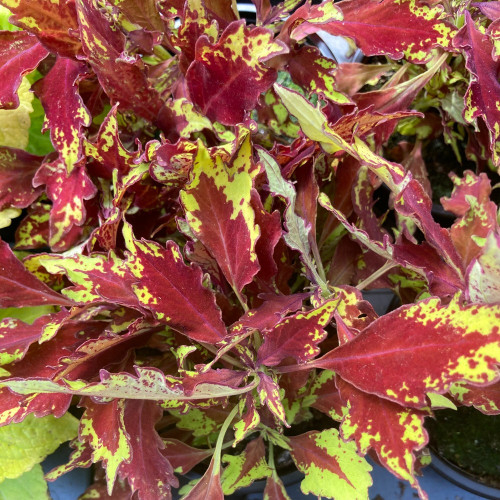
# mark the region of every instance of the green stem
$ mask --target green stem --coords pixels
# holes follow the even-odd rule
[[[222,359],[235,366],[241,369],[245,369],[248,367],[246,367],[239,361],[228,354],[222,354],[219,359]],[[210,352],[217,355],[219,350],[216,347],[206,343],[202,342],[200,342],[201,345]]]
[[[219,434],[217,440],[213,457],[214,461],[214,469],[213,474],[220,474],[220,469],[221,451],[223,447],[223,443],[225,435],[229,426],[234,418],[238,410],[238,405],[236,405],[229,414],[222,426]]]
[[[363,290],[367,286],[386,273],[386,272],[394,267],[398,266],[398,264],[390,261],[386,261],[386,263],[380,268],[370,276],[360,283],[355,287],[359,290]]]
[[[243,297],[239,291],[233,286],[232,288],[237,298],[245,313],[246,313],[249,311],[249,307],[248,306],[244,300]]]

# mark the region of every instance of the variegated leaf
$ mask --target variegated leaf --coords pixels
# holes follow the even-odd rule
[[[260,380],[257,390],[261,405],[266,405],[274,416],[280,421],[287,425],[286,420],[285,410],[283,406],[282,399],[283,394],[281,394],[279,386],[271,376],[261,372],[258,373]]]
[[[457,383],[452,385],[450,392],[456,401],[465,406],[473,406],[485,414],[498,415],[500,414],[500,381],[485,387],[478,387],[471,384]]]
[[[145,240],[141,241],[134,240],[129,266],[137,281],[133,286],[134,291],[141,305],[147,309],[151,310],[158,321],[168,325],[194,340],[212,343],[217,343],[225,336],[225,327],[222,321],[220,311],[215,302],[215,295],[202,284],[202,272],[198,267],[185,265],[179,247],[172,241],[168,241],[166,249],[155,242]]]
[[[500,362],[500,305],[462,305],[454,300],[448,305],[441,305],[439,298],[431,298],[415,304],[403,306],[375,320],[351,341],[331,351],[315,362],[315,366],[335,371],[340,377],[361,390],[412,408],[423,408],[428,406],[427,393],[443,394],[448,391],[452,383],[463,381],[479,385],[488,385],[499,379],[498,366]],[[417,349],[419,354],[418,358],[413,355]],[[404,366],[404,372],[399,368]]]
[[[65,164],[59,159],[51,163],[45,163],[37,172],[33,181],[34,186],[46,185],[47,195],[53,204],[50,215],[50,237],[49,244],[54,251],[65,250],[74,243],[71,232],[75,227],[79,228],[85,223],[87,214],[84,201],[94,197],[97,191],[88,175],[84,166],[78,165],[68,174]]]
[[[404,407],[376,396],[359,391],[355,387],[339,378],[337,382],[341,396],[347,407],[342,422],[340,429],[342,437],[346,440],[354,440],[360,453],[365,454],[371,449],[375,450],[381,463],[396,476],[408,482],[421,493],[421,489],[415,476],[415,459],[414,452],[423,448],[428,443],[428,436],[423,424],[427,413],[423,411]]]
[[[469,297],[472,302],[492,303],[496,303],[500,302],[500,234],[491,232],[487,237],[483,248],[480,255],[474,259],[469,267],[467,276],[468,284],[468,293]]]
[[[272,470],[268,465],[266,460],[264,442],[262,438],[258,437],[248,443],[244,451],[236,456],[228,454],[223,455],[222,460],[228,464],[224,469],[221,478],[222,490],[225,495],[229,495],[233,493],[238,489],[248,486],[256,480],[262,479],[271,476]]]
[[[139,156],[138,152],[129,152],[123,145],[120,139],[117,116],[117,104],[111,108],[111,109],[100,126],[98,134],[95,142],[84,140],[84,152],[86,156],[92,158],[97,165],[92,166],[93,171],[100,177],[111,179],[115,168],[120,175],[126,175],[136,164]]]
[[[0,240],[0,267],[1,271],[0,278],[0,303],[1,307],[21,307],[43,305],[47,304],[65,306],[69,306],[73,305],[72,301],[63,297],[59,294],[55,292],[29,272],[13,253],[8,244]]]
[[[203,244],[216,260],[230,285],[239,293],[246,284],[250,283],[260,268],[255,248],[260,232],[255,223],[255,216],[251,203],[254,180],[259,171],[252,160],[252,151],[249,132],[245,132],[231,163],[227,163],[219,156],[213,157],[200,141],[194,163],[190,182],[180,194],[181,201],[185,209],[187,221],[193,233]]]
[[[103,369],[99,373],[101,381],[88,383],[83,380],[62,379],[57,382],[45,379],[1,379],[0,387],[7,387],[19,394],[26,394],[45,393],[85,395],[101,398],[144,399],[156,401],[183,400],[197,400],[215,398],[220,398],[232,395],[243,394],[251,390],[256,386],[255,382],[239,388],[223,385],[223,380],[204,382],[201,376],[192,390],[186,391],[182,386],[182,379],[166,375],[156,368],[147,368],[135,367],[137,377],[127,373],[111,373]]]
[[[62,0],[39,0],[35,1],[9,0],[2,0],[0,3],[7,7],[13,15],[11,19],[13,24],[37,36],[47,49],[64,57],[74,57],[81,54],[81,43],[76,33],[78,29],[74,2]]]
[[[298,40],[321,29],[333,35],[350,37],[354,39],[361,50],[367,55],[377,55],[382,54],[397,60],[403,57],[415,63],[422,63],[428,61],[432,56],[432,49],[437,46],[446,48],[451,46],[451,42],[456,30],[451,23],[445,21],[442,6],[431,6],[419,0],[391,0],[373,1],[349,0],[337,5],[343,14],[343,19],[320,25],[312,25],[308,23],[303,23],[293,30],[292,37]]]
[[[106,469],[106,476],[109,494],[111,495],[120,465],[124,462],[130,462],[132,458],[132,450],[129,435],[125,427],[124,417],[125,406],[129,403],[123,399],[116,399],[106,403],[97,403],[87,398],[81,405],[86,408],[80,420],[79,438],[86,442],[93,448],[92,459],[94,463],[101,461]]]
[[[305,474],[305,478],[301,483],[301,489],[303,493],[339,500],[350,498],[368,498],[368,488],[373,483],[370,474],[372,468],[365,459],[359,456],[354,443],[345,443],[340,437],[337,429],[328,429],[320,432],[312,431],[296,436],[289,437],[291,448],[290,453],[298,469]]]
[[[287,50],[281,42],[274,41],[270,31],[261,27],[246,27],[244,21],[238,21],[230,24],[223,33],[216,44],[212,45],[206,36],[199,37],[197,44],[195,58],[186,75],[187,84],[191,98],[211,120],[220,122],[226,125],[235,125],[243,121],[247,112],[255,107],[259,95],[269,89],[276,79],[276,71],[265,66],[264,61]],[[246,92],[240,92],[243,87]]]
[[[35,84],[35,90],[43,105],[46,116],[45,127],[50,129],[51,140],[66,168],[68,175],[72,172],[78,162],[83,158],[82,151],[82,127],[88,127],[91,123],[91,116],[84,104],[78,89],[78,83],[88,70],[86,64],[67,58],[59,57],[46,76]]]
[[[33,179],[43,160],[43,157],[32,155],[19,149],[14,149],[0,146],[0,209],[8,207],[23,208],[27,207],[33,203],[41,193],[42,189],[33,187]]]
[[[466,268],[481,252],[481,246],[477,243],[485,239],[489,233],[498,227],[497,216],[497,205],[490,200],[491,188],[490,181],[484,172],[477,176],[471,171],[465,171],[462,179],[452,172],[450,176],[454,184],[454,188],[450,198],[442,198],[442,204],[445,209],[457,215],[457,219],[450,229],[450,234],[454,244],[460,255]]]
[[[264,342],[258,350],[257,363],[269,366],[276,366],[286,358],[291,357],[302,363],[318,355],[320,351],[318,344],[325,339],[327,334],[324,328],[328,325],[339,302],[339,299],[330,299],[319,307],[307,312],[300,312],[284,319],[271,330],[264,334]]]
[[[125,405],[123,419],[124,427],[129,437],[130,449],[130,460],[123,460],[119,467],[119,476],[128,481],[132,492],[136,492],[140,500],[156,500],[160,498],[169,498],[171,494],[171,487],[178,487],[179,483],[173,472],[173,467],[165,455],[165,444],[154,427],[162,417],[163,412],[157,402],[142,400],[128,400]]]
[[[2,31],[0,34],[0,76],[2,83],[0,91],[0,107],[4,109],[16,109],[19,105],[19,98],[17,93],[23,77],[35,69],[38,65],[48,54],[47,50],[41,45],[36,37],[24,31],[16,32]]]
[[[113,104],[119,103],[120,108],[132,110],[140,116],[151,121],[161,123],[161,113],[166,111],[159,94],[152,86],[148,79],[144,63],[140,58],[125,54],[125,38],[123,34],[103,13],[99,8],[95,0],[76,0],[79,28],[84,52],[90,65],[98,76],[100,84]]]
[[[479,117],[483,118],[488,128],[490,136],[490,149],[495,166],[500,167],[500,156],[498,143],[500,139],[500,108],[497,97],[500,91],[500,85],[497,76],[500,66],[500,61],[494,61],[491,56],[494,47],[491,39],[476,27],[467,9],[464,13],[465,19],[465,24],[455,37],[453,43],[456,48],[462,49],[466,60],[466,67],[469,71],[471,76],[470,83],[465,96],[465,104],[464,117],[469,123],[474,121]]]

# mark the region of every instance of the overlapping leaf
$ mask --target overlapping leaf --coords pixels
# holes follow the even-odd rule
[[[194,234],[203,244],[216,260],[230,285],[238,292],[251,281],[260,268],[255,248],[260,232],[255,223],[255,216],[251,203],[252,191],[255,177],[260,170],[253,164],[250,138],[249,134],[243,137],[238,151],[230,164],[225,163],[220,156],[211,157],[210,152],[200,142],[194,163],[190,182],[180,194],[180,198],[185,209],[187,221]]]
[[[32,155],[22,150],[0,147],[0,209],[8,207],[23,208],[27,207],[35,201],[42,192],[41,188],[36,188],[32,186],[33,177],[43,161],[43,157]]]
[[[79,255],[74,257],[45,259],[42,263],[46,269],[53,274],[64,272],[76,286],[64,288],[62,293],[67,297],[77,303],[92,303],[106,300],[112,303],[134,308],[138,308],[139,304],[131,286],[138,281],[127,266],[126,262],[119,258],[111,251],[108,256],[101,254],[95,254],[91,256]]]
[[[342,11],[343,19],[327,23],[320,26],[308,23],[302,23],[292,31],[292,37],[298,40],[321,29],[333,35],[338,35],[353,38],[361,50],[367,55],[377,55],[382,54],[395,59],[405,58],[415,63],[423,63],[430,59],[432,49],[437,46],[450,47],[455,30],[453,26],[444,20],[444,15],[440,6],[431,6],[418,0],[383,0],[379,2],[373,1],[345,0],[337,6]]]
[[[85,201],[94,197],[97,190],[88,175],[84,166],[79,165],[68,174],[64,163],[60,159],[50,163],[46,163],[39,169],[34,178],[33,185],[38,186],[45,185],[47,195],[52,202],[52,207],[50,215],[50,238],[49,243],[53,250],[63,250],[74,244],[74,238],[73,229],[81,227],[86,220],[86,214]]]
[[[468,406],[473,406],[485,414],[498,415],[500,414],[500,382],[495,383],[485,387],[479,387],[469,384],[458,383],[453,385],[450,392],[459,403]]]
[[[0,267],[1,271],[0,278],[0,303],[1,307],[19,307],[43,305],[49,304],[54,305],[71,306],[73,303],[51,289],[29,272],[15,256],[7,243],[0,241]]]
[[[406,181],[405,173],[400,165],[390,162],[371,151],[367,145],[357,137],[353,137],[353,145],[346,141],[328,122],[327,118],[320,108],[314,106],[298,93],[275,84],[274,88],[287,108],[298,120],[302,130],[308,138],[319,143],[326,152],[333,153],[343,150],[365,164],[395,193],[400,192],[405,185]]]
[[[199,268],[185,265],[179,247],[172,241],[168,242],[165,249],[156,242],[135,240],[132,247],[133,258],[130,265],[131,270],[138,282],[133,287],[140,304],[152,311],[157,319],[195,340],[214,343],[222,339],[225,333],[225,328],[221,318],[221,314],[216,305],[214,294],[202,285],[202,273]]]
[[[23,358],[31,344],[37,341],[41,342],[44,336],[50,337],[52,333],[51,330],[56,330],[68,314],[65,310],[59,313],[44,315],[38,318],[31,324],[16,318],[7,317],[0,321],[0,365],[8,364]]]
[[[251,441],[247,445],[244,451],[240,454],[236,456],[227,454],[222,457],[222,460],[228,464],[224,469],[221,478],[222,490],[225,495],[232,494],[236,489],[248,486],[256,480],[262,479],[271,475],[271,470],[266,461],[264,442],[260,437]]]
[[[465,96],[465,104],[464,117],[469,123],[480,117],[484,119],[490,134],[490,148],[495,166],[500,166],[500,157],[496,143],[500,140],[500,111],[496,97],[500,91],[500,84],[496,76],[500,67],[500,61],[494,61],[491,56],[493,49],[493,44],[489,37],[482,33],[475,25],[468,11],[465,11],[465,24],[455,37],[453,42],[454,46],[463,50],[466,60],[466,66],[471,74],[471,80]]]
[[[118,102],[121,108],[132,110],[140,116],[151,121],[156,121],[160,113],[164,108],[163,102],[158,93],[149,82],[143,62],[138,58],[124,54],[125,44],[124,35],[114,27],[98,8],[94,0],[77,0],[77,7],[78,19],[83,48],[88,61],[97,75],[100,83],[113,104]]]
[[[311,278],[319,285],[325,287],[324,280],[319,274],[314,260],[312,256],[309,240],[309,234],[312,229],[311,224],[306,224],[305,220],[296,214],[295,207],[297,194],[292,183],[283,178],[280,167],[274,158],[266,151],[261,148],[258,152],[260,160],[264,166],[268,180],[270,189],[272,193],[285,199],[287,203],[287,207],[284,214],[285,224],[288,232],[283,235],[285,241],[289,247],[300,252],[301,258],[304,263]]]
[[[475,302],[492,303],[496,303],[500,302],[500,236],[492,231],[487,237],[483,248],[480,255],[472,261],[469,267],[467,276],[468,284],[468,294],[471,301]]]
[[[84,152],[87,157],[91,157],[98,166],[93,166],[93,169],[98,172],[99,176],[105,178],[111,178],[114,168],[122,175],[126,175],[135,164],[134,162],[138,159],[138,153],[130,153],[123,145],[119,136],[117,116],[117,104],[109,112],[101,125],[95,142],[84,141]]]
[[[174,470],[184,475],[199,463],[212,455],[212,450],[194,448],[181,441],[175,439],[169,438],[163,440],[165,447],[161,454],[166,457],[171,464]]]
[[[409,481],[413,487],[421,491],[415,476],[415,461],[414,452],[424,447],[427,443],[428,437],[423,425],[426,412],[403,407],[397,404],[375,396],[359,391],[353,386],[338,378],[337,383],[342,398],[347,406],[347,412],[343,418],[340,430],[343,438],[347,440],[354,440],[360,453],[365,454],[371,449],[375,450],[379,459],[383,465],[399,478]]]
[[[22,78],[27,74],[34,70],[38,65],[48,54],[47,50],[40,44],[37,38],[24,31],[16,32],[4,31],[0,33],[0,76],[2,83],[0,94],[0,107],[4,109],[15,109],[19,104],[19,98],[17,94]]]
[[[270,58],[287,51],[283,44],[272,39],[272,33],[267,29],[260,27],[247,28],[243,21],[230,23],[215,45],[211,44],[206,36],[201,36],[197,41],[195,58],[186,75],[187,84],[191,98],[211,120],[220,122],[226,125],[234,125],[244,120],[246,112],[254,108],[260,94],[268,89],[276,79],[276,71],[265,67],[263,62]],[[239,92],[244,87],[246,92]]]
[[[365,459],[358,455],[354,443],[345,443],[340,437],[336,429],[328,429],[320,432],[312,431],[289,438],[291,446],[291,455],[298,469],[306,475],[301,484],[301,489],[304,494],[311,494],[339,500],[350,498],[366,498],[368,494],[368,488],[373,483],[369,473],[372,469]]]
[[[161,497],[167,499],[170,495],[170,487],[179,485],[174,477],[172,466],[162,453],[165,445],[154,428],[155,423],[161,416],[162,412],[157,403],[150,401],[116,399],[112,402],[99,404],[86,400],[85,404],[86,410],[81,420],[80,436],[92,446],[94,462],[102,460],[106,468],[108,491],[111,495],[117,474],[127,479],[133,492],[137,491],[140,499],[151,500]]]
[[[61,379],[60,383],[45,379],[5,379],[0,382],[0,387],[8,387],[13,391],[19,394],[35,394],[33,393],[86,395],[101,398],[133,399],[158,401],[181,400],[194,400],[226,397],[232,395],[243,394],[253,389],[257,384],[253,382],[246,386],[234,388],[230,385],[234,380],[225,381],[225,373],[220,377],[212,377],[212,380],[204,381],[205,376],[200,376],[195,383],[188,384],[188,391],[182,387],[182,379],[177,378],[166,375],[156,368],[145,368],[135,367],[137,377],[127,373],[111,373],[103,369],[100,373],[100,381],[88,383],[82,380]],[[236,378],[241,381],[241,377],[239,374]]]
[[[257,363],[272,366],[278,364],[288,357],[292,357],[300,363],[315,357],[320,353],[318,345],[326,336],[325,327],[329,324],[339,300],[335,299],[327,300],[324,305],[307,312],[300,312],[281,321],[270,331],[264,335],[264,342],[259,349]]]
[[[52,142],[59,154],[66,167],[69,175],[82,158],[82,127],[88,127],[91,122],[91,117],[83,102],[78,89],[78,82],[88,70],[85,64],[66,58],[59,57],[46,76],[35,84],[36,92],[42,103],[46,116],[46,125],[49,129]]]
[[[466,268],[474,258],[479,255],[481,249],[477,242],[483,240],[489,233],[497,228],[497,207],[495,203],[490,201],[491,187],[488,177],[483,173],[477,176],[472,171],[465,171],[462,179],[452,173],[451,178],[454,184],[454,189],[450,197],[441,199],[444,208],[458,216],[450,230],[450,234],[454,244],[460,254]]]
[[[498,379],[498,366],[500,359],[500,332],[497,325],[500,315],[500,305],[475,305],[463,306],[454,300],[448,306],[441,305],[439,299],[433,298],[411,305],[403,306],[373,322],[351,341],[331,351],[314,363],[315,366],[333,370],[342,378],[360,390],[379,396],[412,408],[423,408],[428,406],[426,393],[444,394],[454,382],[465,381],[479,385],[488,385]],[[406,369],[401,372],[401,365]],[[417,350],[418,356],[413,355]]]
[[[81,54],[81,44],[79,38],[75,34],[78,29],[74,2],[69,2],[62,0],[43,0],[32,2],[2,0],[2,4],[10,10],[13,15],[11,19],[12,23],[37,36],[46,48],[65,57],[74,57]]]

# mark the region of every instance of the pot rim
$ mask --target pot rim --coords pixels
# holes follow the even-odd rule
[[[488,499],[495,500],[500,500],[500,488],[487,485],[478,481],[471,475],[456,466],[441,456],[437,455],[435,451],[431,451],[432,460],[430,466],[439,474],[446,479],[467,491],[474,493]]]

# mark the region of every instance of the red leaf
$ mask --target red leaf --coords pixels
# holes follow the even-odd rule
[[[22,77],[34,70],[38,65],[48,54],[47,50],[40,44],[37,38],[24,31],[16,32],[2,31],[0,34],[0,79],[2,83],[0,90],[0,107],[4,109],[13,109],[19,107],[19,99],[17,91],[21,83]]]
[[[246,131],[239,137],[238,149],[229,165],[219,156],[212,157],[209,151],[200,143],[193,167],[191,181],[181,193],[180,198],[186,212],[186,219],[192,231],[216,260],[230,285],[238,292],[251,281],[259,269],[255,248],[259,235],[259,229],[255,222],[255,216],[251,203],[254,179],[259,170],[252,160],[250,134]]]
[[[276,275],[278,270],[274,257],[274,251],[282,235],[281,217],[279,211],[275,210],[274,212],[270,213],[265,210],[260,199],[260,197],[256,191],[252,191],[251,198],[251,203],[255,216],[255,222],[260,229],[260,236],[255,246],[255,251],[257,255],[260,269],[256,276],[264,281],[268,282]]]
[[[93,0],[80,0],[77,5],[77,10],[83,49],[89,63],[97,75],[101,85],[113,104],[119,103],[120,108],[132,110],[140,116],[154,122],[161,112],[166,112],[164,105],[158,92],[153,88],[148,79],[145,66],[140,58],[131,56],[125,53],[125,37],[102,13]]]
[[[261,404],[265,404],[276,418],[287,426],[285,411],[281,399],[280,389],[277,383],[268,375],[262,372],[258,373],[260,380],[257,390]]]
[[[500,381],[485,387],[479,387],[469,384],[457,384],[453,386],[450,392],[459,403],[466,406],[473,406],[485,414],[494,415],[500,415]]]
[[[139,301],[143,306],[152,311],[157,319],[193,339],[201,342],[217,343],[225,336],[225,327],[221,319],[221,314],[216,305],[214,294],[202,285],[202,273],[199,268],[185,265],[178,247],[173,241],[169,241],[165,249],[157,243],[144,240],[140,241],[134,240],[134,258],[132,271],[138,279],[134,289]]]
[[[170,498],[170,487],[178,487],[178,482],[173,473],[173,468],[166,456],[164,451],[165,445],[155,429],[155,425],[162,416],[163,411],[157,402],[142,400],[129,400],[126,404],[123,417],[124,426],[129,437],[131,456],[130,461],[124,461],[119,467],[119,476],[127,479],[133,492],[137,492],[140,500],[156,500],[160,498]]]
[[[51,140],[67,170],[69,175],[76,165],[82,158],[82,127],[88,127],[91,123],[91,117],[79,93],[78,84],[88,70],[85,64],[71,59],[59,57],[46,76],[35,84],[35,90],[43,106],[46,116],[46,128],[50,129]]]
[[[432,49],[437,46],[449,47],[455,30],[453,25],[443,21],[442,6],[431,7],[423,2],[412,0],[383,0],[379,1],[351,0],[345,0],[337,5],[343,13],[343,20],[319,25],[301,24],[292,32],[292,36],[298,40],[321,29],[331,34],[349,37],[354,39],[359,47],[365,54],[370,56],[383,54],[394,59],[400,59],[404,57],[414,63],[422,63],[428,61],[432,55]]]
[[[11,22],[25,30],[36,35],[47,49],[65,57],[74,57],[81,53],[81,44],[79,39],[75,34],[78,29],[74,1],[60,1],[44,0],[11,2],[7,0],[2,0],[2,4],[12,12]]]
[[[76,227],[82,226],[86,220],[86,211],[84,201],[93,198],[98,191],[88,176],[85,167],[81,165],[77,166],[68,175],[65,164],[59,159],[51,163],[46,163],[39,169],[34,178],[33,185],[38,186],[45,184],[47,195],[53,203],[50,216],[50,246],[55,251],[65,250],[73,244],[71,231]]]
[[[8,207],[23,208],[27,207],[35,201],[43,190],[35,188],[32,186],[33,177],[43,161],[43,157],[33,155],[21,150],[4,147],[0,147],[0,209]]]
[[[498,379],[497,366],[500,360],[500,331],[499,327],[500,305],[477,305],[461,306],[455,301],[446,306],[441,305],[439,299],[433,298],[402,307],[375,320],[351,341],[331,351],[315,362],[314,366],[332,370],[360,390],[388,399],[408,407],[421,408],[428,406],[427,393],[443,394],[454,382],[465,381],[479,385],[488,385]]]
[[[461,180],[454,172],[450,176],[455,186],[450,198],[443,198],[442,203],[444,208],[459,217],[452,226],[450,233],[454,244],[461,256],[466,267],[481,252],[481,248],[473,238],[486,238],[489,232],[497,228],[497,207],[495,203],[490,201],[491,187],[488,177],[484,172],[477,176],[471,171],[465,171]]]
[[[205,473],[188,494],[183,497],[182,500],[224,500],[224,495],[222,491],[220,473],[220,464],[218,459],[215,466],[215,456],[213,456],[209,466]]]
[[[275,328],[264,335],[264,342],[258,352],[257,364],[263,364],[267,366],[274,366],[280,363],[287,357],[292,357],[299,362],[304,362],[318,355],[320,351],[318,345],[328,334],[323,330],[329,323],[338,303],[338,299],[330,299],[321,306],[308,312],[300,312],[281,321]]]
[[[223,471],[221,480],[224,494],[229,495],[239,488],[248,486],[255,480],[267,477],[271,474],[271,468],[267,465],[265,448],[263,439],[259,436],[248,443],[243,452],[238,456],[227,454],[222,457],[223,461],[228,463],[227,467]]]
[[[425,235],[427,242],[433,246],[445,261],[461,279],[463,279],[464,267],[461,259],[451,239],[449,231],[435,222],[431,214],[432,201],[428,196],[420,183],[412,179],[397,197],[395,201],[395,207],[398,212],[413,219]]]
[[[406,408],[386,400],[360,391],[338,377],[337,382],[342,398],[349,409],[342,422],[340,430],[343,438],[347,440],[354,439],[360,453],[365,454],[371,449],[375,450],[379,459],[384,466],[399,478],[409,481],[412,486],[420,490],[415,474],[415,459],[414,452],[423,448],[428,443],[428,436],[424,426],[424,419],[428,414],[422,411]]]
[[[280,478],[275,474],[274,474],[267,479],[266,484],[264,491],[264,495],[263,500],[291,500],[287,493],[284,485]]]
[[[26,323],[16,318],[5,318],[0,321],[0,360],[2,365],[18,361],[24,357],[30,345],[37,341],[41,341],[41,338],[44,333],[44,327],[50,324],[55,326],[63,320],[68,314],[64,309],[61,313],[44,315],[38,318],[31,324]]]
[[[432,294],[441,297],[454,295],[458,291],[464,289],[464,285],[463,280],[453,268],[446,264],[440,256],[436,249],[425,242],[418,244],[403,240],[393,246],[393,256],[395,261],[405,267],[410,266],[414,269],[420,268],[426,277]]]
[[[28,213],[26,217],[22,219],[16,231],[16,235],[15,239],[16,243],[15,248],[19,250],[26,250],[49,246],[49,228],[50,212],[51,206],[47,203],[36,202],[31,204],[28,208]]]
[[[33,343],[22,361],[6,366],[12,378],[26,379],[32,377],[51,380],[62,370],[61,359],[67,356],[69,352],[79,344],[85,341],[85,337],[77,339],[75,328],[61,328],[55,337],[48,341],[41,344]],[[68,394],[53,394],[45,393],[25,395],[18,395],[5,388],[0,388],[0,426],[13,422],[20,422],[29,414],[34,413],[37,418],[50,414],[59,417],[66,413],[73,397]],[[82,331],[81,325],[77,326],[77,331]],[[87,326],[87,331],[91,329]]]
[[[59,294],[55,292],[31,274],[15,256],[7,243],[0,241],[0,303],[1,307],[24,307],[51,304],[51,305],[70,306],[74,303]]]
[[[269,89],[276,79],[276,71],[265,67],[263,62],[272,57],[285,52],[285,47],[281,42],[273,41],[272,32],[262,27],[246,27],[244,21],[238,21],[230,24],[225,30],[216,44],[212,45],[205,34],[197,40],[195,58],[186,75],[187,84],[191,98],[211,120],[220,122],[226,125],[234,125],[244,120],[247,111],[255,108],[259,95]]]
[[[490,148],[495,165],[500,166],[500,158],[495,147],[495,143],[500,140],[500,112],[497,102],[497,97],[500,93],[500,84],[497,77],[500,67],[500,61],[494,61],[491,56],[494,46],[490,38],[477,29],[467,9],[464,13],[465,17],[465,24],[455,37],[453,43],[455,47],[463,50],[466,60],[466,68],[471,72],[471,80],[465,96],[465,104],[464,117],[469,123],[482,116],[490,132]]]
[[[97,176],[112,180],[113,171],[117,170],[120,175],[126,175],[137,163],[139,152],[129,152],[123,145],[119,136],[117,116],[117,104],[109,112],[100,126],[98,134],[95,142],[90,142],[86,141],[84,146],[86,156],[92,158],[97,165],[92,165],[92,169],[97,171]]]
[[[321,432],[312,431],[296,436],[289,437],[291,448],[290,453],[298,469],[307,476],[301,483],[301,489],[304,494],[311,493],[318,496],[324,496],[330,498],[366,498],[368,494],[368,488],[371,484],[371,478],[369,474],[371,468],[363,458],[357,455],[354,445],[342,442],[336,429],[328,429]]]
[[[164,439],[165,448],[162,452],[162,454],[170,463],[175,471],[183,475],[187,473],[195,466],[199,463],[212,455],[212,450],[194,448],[181,441],[174,439]]]

